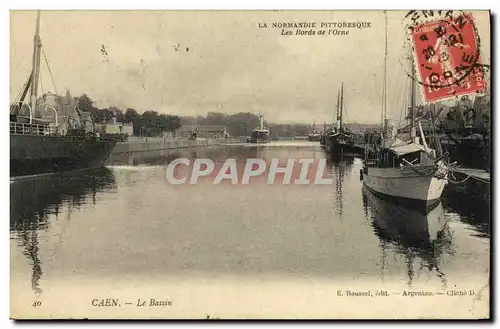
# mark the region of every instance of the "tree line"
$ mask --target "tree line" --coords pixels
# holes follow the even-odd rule
[[[259,126],[259,116],[250,112],[242,112],[234,114],[226,114],[218,112],[208,112],[206,116],[181,116],[181,125],[215,125],[226,126],[228,133],[232,136],[250,136],[251,132]],[[271,137],[277,139],[281,137],[307,136],[311,130],[311,126],[307,124],[276,124],[264,122],[264,124],[270,129]],[[318,129],[323,127],[316,126]]]
[[[217,112],[208,112],[206,116],[181,116],[165,114],[160,114],[153,110],[148,110],[140,114],[134,108],[128,108],[124,111],[116,107],[112,107],[101,109],[94,106],[94,103],[88,95],[84,94],[82,96],[75,98],[79,109],[91,113],[92,119],[95,123],[102,123],[109,122],[114,116],[117,122],[132,123],[134,127],[134,135],[139,136],[161,136],[167,132],[171,132],[175,134],[177,130],[183,126],[199,126],[212,125],[225,126],[230,136],[250,136],[251,132],[259,126],[259,116],[250,112],[241,112],[233,114],[228,114]],[[311,124],[286,124],[268,123],[264,121],[265,125],[270,129],[272,139],[287,138],[297,136],[306,136],[313,130]],[[323,132],[323,125],[316,125],[316,130]]]

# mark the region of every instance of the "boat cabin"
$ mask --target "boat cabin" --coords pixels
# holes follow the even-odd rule
[[[435,151],[431,149],[426,150],[425,146],[415,143],[408,143],[387,148],[383,148],[373,152],[372,153],[371,159],[367,159],[366,163],[369,166],[381,168],[400,168],[404,166],[411,165],[433,163],[431,156],[435,156]]]

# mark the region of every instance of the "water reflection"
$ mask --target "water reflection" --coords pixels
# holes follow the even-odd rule
[[[105,162],[109,166],[126,166],[157,165],[162,166],[167,165],[174,160],[180,158],[187,158],[192,160],[198,158],[204,158],[213,160],[215,162],[223,162],[228,158],[233,158],[237,160],[245,160],[248,158],[258,158],[262,157],[263,147],[245,147],[230,145],[225,146],[218,146],[194,148],[190,149],[189,148],[173,150],[161,150],[155,151],[137,152],[114,154]]]
[[[334,158],[329,157],[327,160],[327,165],[334,179],[335,193],[335,207],[339,220],[343,220],[344,208],[344,199],[343,194],[345,177],[349,173],[354,162],[354,157],[350,157]]]
[[[109,190],[115,188],[115,179],[112,171],[105,168],[40,177],[10,183],[10,225],[11,237],[17,240],[23,250],[23,254],[29,259],[32,266],[32,276],[31,287],[37,294],[42,292],[39,286],[39,281],[43,273],[39,253],[39,230],[49,230],[50,223],[49,218],[54,215],[57,220],[63,206],[67,206],[68,215],[66,220],[70,220],[72,211],[89,202],[95,205],[97,193],[105,189]]]
[[[470,225],[472,229],[476,232],[475,236],[483,238],[490,238],[490,229],[491,207],[490,199],[476,197],[452,191],[451,189],[444,189],[442,200],[443,206],[446,211],[459,214],[460,220]]]
[[[125,275],[141,277],[145,275],[202,275],[208,277],[221,273],[261,275],[278,273],[293,276],[358,277],[362,275],[371,278],[379,276],[416,286],[421,274],[449,286],[453,285],[457,273],[469,273],[472,263],[480,264],[487,257],[484,240],[471,237],[470,225],[462,225],[461,220],[481,222],[476,212],[465,219],[459,205],[444,195],[442,204],[427,214],[401,207],[361,189],[363,185],[359,178],[361,161],[355,158],[331,159],[318,147],[289,145],[245,146],[225,146],[158,152],[132,153],[122,163],[116,159],[115,165],[127,167],[91,173],[79,173],[11,184],[11,236],[13,276],[21,281],[30,279],[34,292],[41,292],[40,283],[46,291],[52,280],[60,280],[62,274],[77,278],[98,277],[121,278]],[[333,185],[268,185],[259,181],[246,185],[216,187],[212,184],[198,184],[178,189],[164,183],[164,166],[177,157],[206,158],[222,162],[230,158],[242,163],[249,158],[273,159],[326,158],[328,171],[324,177],[333,179]],[[454,233],[453,244],[449,226],[446,220],[452,220]],[[31,264],[26,270],[26,258]],[[105,190],[117,193],[98,193]],[[136,164],[131,169],[128,163]]]
[[[444,210],[441,204],[426,214],[414,209],[398,205],[389,200],[380,198],[365,188],[362,188],[362,198],[365,215],[371,222],[374,233],[379,237],[382,254],[382,271],[384,271],[386,250],[390,248],[403,255],[406,261],[408,280],[408,285],[411,286],[416,276],[414,265],[420,261],[420,267],[417,271],[426,269],[430,272],[434,271],[446,287],[446,281],[445,274],[441,271],[440,260],[443,253],[453,254],[452,242],[452,236]]]

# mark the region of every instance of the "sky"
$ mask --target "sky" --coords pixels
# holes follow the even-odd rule
[[[262,113],[269,123],[315,123],[331,122],[334,118],[338,92],[343,82],[346,122],[379,123],[381,117],[385,29],[385,17],[382,11],[74,11],[42,11],[40,32],[43,46],[58,92],[62,94],[69,90],[75,97],[85,93],[93,99],[98,107],[134,108],[140,112],[147,110],[179,115],[204,115],[211,111],[227,113],[247,112]],[[406,58],[409,51],[404,17],[407,11],[387,11],[388,64],[387,71],[388,117],[396,120],[400,117],[408,97],[409,82],[406,76],[410,66]],[[11,11],[11,29],[10,52],[11,56],[10,99],[15,98],[30,72],[36,16],[35,11]],[[370,27],[336,29],[349,31],[349,35],[281,35],[281,28],[272,28],[272,23],[302,22],[316,23],[315,31],[319,31],[321,22],[370,22]],[[483,63],[490,64],[490,37],[489,12],[473,12],[480,38]],[[55,91],[45,61],[42,55],[41,91]],[[268,28],[258,28],[266,22]]]

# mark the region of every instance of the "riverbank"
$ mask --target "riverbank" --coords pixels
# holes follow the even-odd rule
[[[132,139],[128,141],[124,142],[120,142],[116,144],[115,148],[113,149],[112,154],[118,154],[136,152],[142,152],[163,150],[172,149],[188,148],[197,147],[207,146],[213,144],[213,142],[209,140],[168,140],[156,138],[150,138],[146,139]]]
[[[380,198],[363,189],[359,177],[362,161],[356,158],[340,162],[327,161],[325,178],[332,178],[335,184],[301,185],[267,184],[266,180],[250,179],[249,184],[170,184],[165,177],[166,164],[174,158],[185,157],[191,162],[202,157],[222,164],[228,159],[245,160],[259,158],[266,160],[289,158],[322,159],[327,157],[317,144],[305,141],[240,146],[214,146],[122,154],[123,162],[117,162],[100,171],[75,175],[68,179],[58,177],[10,186],[10,267],[14,305],[11,312],[17,315],[28,300],[32,303],[43,290],[43,311],[60,316],[77,313],[83,317],[96,314],[98,307],[92,306],[92,300],[104,293],[123,302],[136,297],[138,291],[147,298],[168,298],[174,302],[170,310],[158,309],[158,313],[177,316],[189,300],[199,300],[199,317],[223,317],[229,306],[220,303],[236,298],[223,293],[236,291],[249,301],[252,290],[271,290],[262,301],[292,291],[292,300],[320,302],[334,296],[317,317],[324,315],[350,298],[352,308],[364,299],[363,307],[374,308],[382,316],[386,307],[381,301],[384,296],[376,296],[377,286],[396,293],[425,290],[440,293],[454,311],[453,315],[467,314],[464,304],[470,307],[467,297],[446,297],[447,290],[466,288],[478,294],[489,279],[490,214],[463,197],[458,203],[455,195],[444,195],[441,203],[427,215]],[[423,297],[395,296],[408,312],[421,313]],[[373,297],[346,296],[351,282],[358,284],[358,291],[373,289]],[[330,283],[329,290],[320,285],[309,295],[301,289],[319,280]],[[203,296],[221,296],[219,304],[207,310]],[[71,303],[55,304],[63,291],[74,298]],[[293,315],[307,308],[306,302],[293,306],[289,313]],[[187,287],[195,287],[198,295],[185,295]],[[485,304],[489,299],[486,288],[480,297]],[[269,313],[281,311],[268,304],[265,309]],[[130,317],[123,305],[114,309]],[[244,292],[237,286],[245,281]],[[336,296],[339,289],[345,297]],[[251,314],[259,315],[256,307]],[[474,311],[484,306],[476,304]],[[259,288],[262,282],[270,284]]]
[[[112,155],[127,153],[140,152],[156,151],[187,148],[204,147],[213,145],[234,144],[244,143],[246,141],[240,138],[220,139],[208,139],[198,140],[176,139],[168,140],[161,138],[142,138],[134,137],[125,142],[118,142],[112,152]]]

